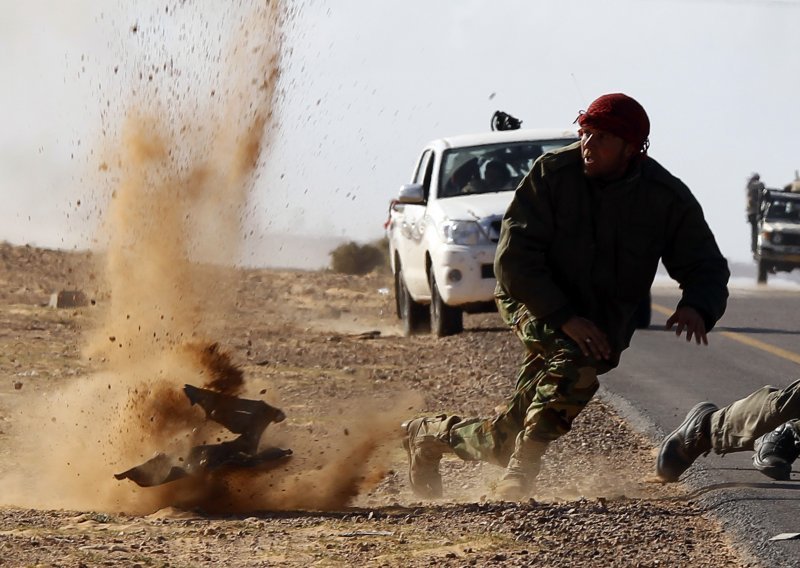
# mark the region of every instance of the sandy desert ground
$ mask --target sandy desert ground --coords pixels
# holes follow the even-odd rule
[[[111,475],[149,457],[153,448],[171,449],[187,424],[202,428],[202,415],[190,413],[178,390],[183,381],[205,382],[204,370],[187,359],[179,377],[157,377],[170,366],[153,354],[132,373],[123,362],[138,360],[134,349],[117,337],[105,339],[118,351],[129,351],[126,360],[94,346],[112,300],[95,283],[95,259],[91,255],[0,245],[0,524],[0,563],[4,566],[343,566],[693,566],[747,566],[714,519],[678,487],[652,482],[653,443],[630,428],[601,400],[594,401],[569,433],[551,448],[533,500],[523,503],[500,503],[490,498],[497,468],[444,459],[445,499],[423,503],[409,491],[398,425],[402,418],[426,412],[489,413],[511,391],[520,347],[495,314],[467,316],[465,334],[450,338],[400,337],[388,275],[346,276],[323,271],[229,270],[216,276],[229,283],[234,301],[192,341],[215,341],[243,373],[242,396],[264,400],[285,410],[286,421],[268,426],[261,443],[293,448],[294,457],[277,467],[257,472],[227,472],[145,489]],[[84,288],[94,305],[56,310],[46,305],[53,290]],[[167,351],[181,350],[175,340]]]

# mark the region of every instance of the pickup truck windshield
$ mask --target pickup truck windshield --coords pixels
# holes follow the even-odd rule
[[[536,159],[542,154],[575,142],[578,139],[567,138],[532,142],[526,141],[458,148],[444,151],[439,181],[438,197],[443,198],[478,193],[487,193],[514,190],[523,177],[527,174]]]
[[[766,220],[773,221],[781,221],[800,222],[800,199],[777,199],[767,203],[765,216]]]

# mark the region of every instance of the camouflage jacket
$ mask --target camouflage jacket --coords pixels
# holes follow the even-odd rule
[[[495,262],[499,294],[509,296],[525,305],[533,317],[558,328],[574,314],[589,319],[608,335],[613,349],[618,353],[628,346],[635,328],[635,310],[647,296],[661,259],[668,272],[681,286],[683,293],[679,304],[694,307],[704,318],[707,330],[711,329],[724,312],[727,300],[728,267],[704,218],[701,207],[687,187],[650,157],[643,158],[622,180],[602,185],[584,177],[579,142],[538,158],[520,184],[504,217]]]

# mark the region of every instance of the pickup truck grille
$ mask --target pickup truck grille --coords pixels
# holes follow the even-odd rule
[[[780,246],[800,246],[800,233],[781,233],[781,241]]]

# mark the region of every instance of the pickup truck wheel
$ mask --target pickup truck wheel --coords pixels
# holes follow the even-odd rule
[[[758,260],[758,271],[757,282],[761,284],[767,284],[768,275],[768,265],[762,260]]]
[[[463,313],[461,309],[455,307],[449,306],[443,302],[436,283],[433,270],[431,267],[429,279],[431,291],[430,317],[431,323],[431,330],[435,336],[440,337],[457,334],[463,332]]]
[[[394,312],[397,316],[398,320],[403,318],[403,307],[400,303],[400,266],[398,263],[397,270],[394,274]]]
[[[428,310],[422,305],[414,301],[404,283],[402,271],[399,266],[395,278],[395,289],[397,306],[400,317],[402,321],[403,333],[405,337],[421,334],[428,331],[430,322]]]

